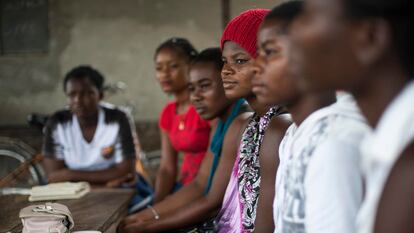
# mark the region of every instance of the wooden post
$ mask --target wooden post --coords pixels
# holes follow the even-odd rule
[[[221,0],[222,16],[222,24],[223,30],[224,30],[227,24],[230,20],[230,0]]]
[[[2,27],[3,21],[2,23],[3,19],[3,14],[2,16],[3,8],[3,4],[2,0],[0,0],[0,55],[3,55],[3,49],[4,51],[3,46],[4,46],[3,43],[3,31]]]

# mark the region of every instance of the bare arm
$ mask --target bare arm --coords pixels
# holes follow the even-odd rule
[[[71,170],[66,167],[63,160],[58,160],[49,158],[45,158],[43,162],[48,178],[49,183],[68,181],[86,181],[95,184],[101,185],[106,183],[112,180],[126,175],[134,172],[135,159],[128,159],[121,162],[109,168],[101,170],[95,171],[87,171]]]
[[[155,187],[154,204],[162,200],[170,193],[173,188],[176,181],[177,173],[177,166],[178,154],[172,146],[167,133],[163,130],[161,130],[161,160],[159,169],[156,178]]]
[[[273,232],[275,227],[273,219],[273,212],[272,205],[275,193],[275,184],[276,174],[279,163],[279,155],[278,151],[280,143],[289,124],[288,122],[284,121],[277,117],[274,117],[270,123],[267,130],[266,130],[262,145],[261,145],[259,158],[260,162],[260,171],[261,175],[260,188],[260,192],[258,201],[254,232],[258,233]]]
[[[183,206],[200,197],[203,193],[206,186],[212,163],[213,157],[214,156],[209,149],[206,155],[203,160],[197,175],[193,181],[176,192],[168,196],[162,201],[156,203],[153,207],[157,212],[161,216],[173,210],[175,210]],[[146,209],[140,212],[129,216],[125,218],[124,223],[133,223],[133,222],[149,220],[154,218],[154,213],[150,209]],[[212,122],[212,129],[210,133],[210,141],[211,141],[217,126],[216,123],[218,122]]]
[[[376,233],[387,233],[391,232],[396,233],[410,233],[414,232],[414,224],[411,217],[414,216],[414,158],[414,142],[412,142],[403,152],[392,169],[386,183],[379,203],[378,210],[375,222],[374,231]]]
[[[160,217],[162,219],[143,222],[138,222],[131,224],[121,226],[121,232],[155,232],[166,231],[195,224],[201,221],[204,221],[218,213],[221,206],[237,153],[238,146],[240,141],[241,130],[245,125],[250,114],[246,113],[236,118],[228,130],[225,137],[222,150],[222,154],[215,174],[213,180],[211,188],[209,192],[206,196],[203,196],[178,210],[173,210],[166,215]]]
[[[174,211],[187,204],[202,196],[206,185],[212,162],[213,155],[210,153],[208,153],[203,160],[199,171],[195,179],[189,184],[183,187],[178,191],[168,196],[162,201],[156,203],[153,207],[157,212],[160,216],[164,216],[169,212]],[[124,220],[124,224],[130,224],[136,222],[145,221],[149,220],[154,219],[154,213],[149,209],[145,209],[140,212],[129,216]]]

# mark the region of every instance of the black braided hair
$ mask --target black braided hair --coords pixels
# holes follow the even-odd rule
[[[164,42],[158,46],[155,52],[154,59],[162,49],[171,49],[178,53],[178,54],[184,56],[187,60],[188,58],[188,62],[191,62],[198,54],[197,50],[194,47],[187,39],[178,37],[172,37]]]

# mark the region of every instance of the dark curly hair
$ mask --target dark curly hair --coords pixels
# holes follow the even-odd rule
[[[105,80],[104,76],[97,70],[87,65],[82,65],[74,68],[68,72],[65,76],[63,86],[64,91],[66,92],[66,86],[68,82],[72,79],[87,78],[101,93],[103,90],[104,80]]]

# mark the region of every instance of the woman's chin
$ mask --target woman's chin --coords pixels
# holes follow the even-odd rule
[[[227,99],[232,100],[236,100],[242,98],[244,98],[246,96],[245,93],[240,92],[235,90],[225,90],[225,95]]]
[[[162,91],[167,94],[169,95],[174,93],[174,90],[172,88],[168,87],[162,87]]]

